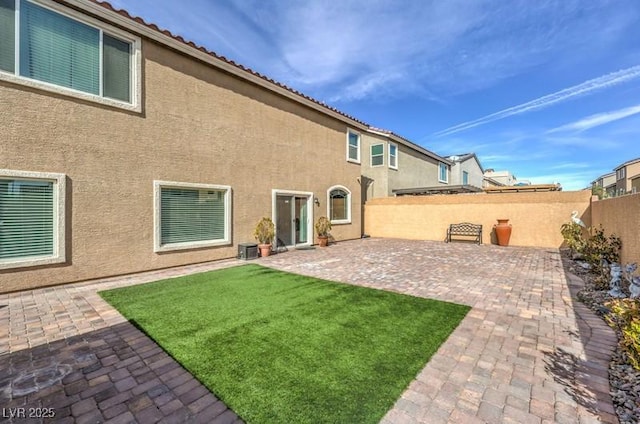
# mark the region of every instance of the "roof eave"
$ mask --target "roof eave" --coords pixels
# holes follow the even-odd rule
[[[93,15],[98,18],[119,26],[129,31],[134,32],[143,37],[150,39],[219,69],[227,73],[252,83],[324,114],[332,117],[361,130],[368,129],[367,124],[332,108],[281,85],[272,80],[271,81],[241,66],[227,62],[215,56],[204,48],[200,49],[193,43],[189,44],[186,40],[182,42],[158,29],[151,28],[148,24],[138,22],[136,18],[122,15],[114,9],[110,10],[107,5],[102,5],[94,1],[78,0],[54,0],[59,3],[68,5]]]

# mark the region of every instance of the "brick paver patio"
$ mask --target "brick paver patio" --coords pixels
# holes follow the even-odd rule
[[[470,305],[472,310],[424,368],[385,417],[383,423],[443,422],[464,423],[570,423],[617,422],[608,392],[607,364],[616,341],[615,333],[574,298],[582,280],[564,273],[558,251],[551,249],[507,248],[466,244],[399,240],[366,239],[339,243],[324,249],[296,250],[256,261],[264,265],[312,276]],[[232,260],[4,295],[0,295],[0,406],[4,415],[34,408],[55,408],[55,422],[99,423],[108,422],[192,422],[233,423],[241,420],[156,345],[99,297],[96,291],[234,265],[242,262]],[[23,423],[44,421],[0,416],[0,420]]]

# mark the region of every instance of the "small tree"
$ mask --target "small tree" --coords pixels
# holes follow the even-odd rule
[[[256,226],[254,233],[254,237],[262,244],[271,244],[275,236],[275,227],[273,221],[267,217],[262,217]]]

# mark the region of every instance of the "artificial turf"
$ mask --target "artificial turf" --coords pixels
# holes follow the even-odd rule
[[[393,405],[407,386],[458,324],[470,309],[466,306],[333,282],[279,271],[252,264],[102,292],[101,296],[142,329],[248,423],[377,423]]]

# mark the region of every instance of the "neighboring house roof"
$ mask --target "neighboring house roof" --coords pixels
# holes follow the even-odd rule
[[[391,131],[375,127],[369,126],[368,131],[372,133],[381,135],[386,136],[395,141],[405,145],[411,148],[432,158],[452,166],[452,162],[448,159],[437,154],[416,144],[405,138]]]
[[[529,192],[552,191],[561,191],[562,189],[561,184],[536,184],[534,185],[515,186],[493,187],[485,187],[484,190],[487,193],[497,193],[520,192]]]
[[[464,162],[471,159],[475,159],[482,173],[484,174],[484,169],[479,160],[476,154],[472,152],[473,153],[466,153],[457,155],[453,155],[447,156],[447,158],[454,162]]]
[[[422,195],[445,194],[475,193],[481,193],[483,189],[470,185],[453,185],[449,186],[439,186],[418,188],[402,189],[396,189],[391,192],[397,196],[412,195]]]
[[[495,185],[496,186],[505,186],[505,184],[494,179],[486,176],[483,176],[483,180],[486,181],[487,181]]]
[[[590,183],[592,184],[592,185],[597,183],[599,180],[603,180],[609,177],[613,177],[615,176],[615,172],[609,172],[611,173],[604,174],[600,176]]]
[[[635,163],[640,162],[640,158],[636,158],[623,163],[614,169],[614,171],[616,171],[622,168]]]

